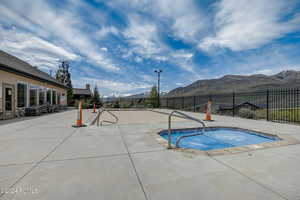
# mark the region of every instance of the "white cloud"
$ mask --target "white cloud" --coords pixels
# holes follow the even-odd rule
[[[141,11],[152,15],[158,23],[162,22],[167,25],[172,30],[172,34],[177,37],[185,41],[192,42],[198,42],[199,36],[203,35],[203,32],[207,32],[207,27],[209,24],[208,17],[203,12],[197,5],[195,0],[115,0],[108,3],[113,7],[120,7],[120,10],[126,10],[126,12],[134,12],[136,11],[141,12]]]
[[[181,50],[178,51],[174,52],[173,51],[172,56],[175,58],[181,58],[189,60],[193,57],[193,53]]]
[[[263,70],[258,70],[253,72],[253,74],[261,74],[270,75],[274,74],[274,70],[272,69],[261,69]]]
[[[291,17],[291,19],[284,20],[284,17],[291,13],[291,9],[295,1],[277,0],[250,0],[252,1],[244,0],[222,0],[216,4],[216,8],[217,12],[214,20],[216,31],[215,35],[204,38],[202,42],[198,45],[202,49],[208,51],[215,47],[222,47],[229,48],[234,51],[238,51],[258,48],[290,32],[300,28],[300,14]]]
[[[134,62],[140,63],[144,60],[140,57],[138,56],[136,56],[134,60],[136,61]]]
[[[300,69],[300,65],[285,65],[281,66],[277,66],[273,68],[267,68],[261,69],[254,71],[253,71],[249,73],[242,73],[240,74],[247,75],[254,75],[259,74],[268,75],[268,76],[277,74],[283,71],[292,70],[294,70],[299,71]]]
[[[193,57],[193,53],[183,50],[175,50],[171,49],[164,44],[161,40],[158,35],[158,29],[156,25],[144,19],[137,15],[133,15],[129,17],[130,21],[130,25],[123,33],[125,37],[130,43],[132,46],[131,48],[124,52],[123,58],[127,58],[133,56],[133,52],[145,58],[150,58],[157,61],[169,62],[178,66],[184,70],[188,71],[196,75],[194,68],[195,66],[191,58]],[[136,60],[136,56],[135,61],[139,63],[140,59]]]
[[[106,95],[116,89],[116,93],[128,94],[147,89],[156,81],[156,77],[151,74],[145,75],[151,68],[158,67],[163,69],[167,82],[164,87],[175,86],[170,77],[176,73],[177,79],[184,83],[204,77],[209,74],[213,76],[223,73],[260,73],[269,74],[279,70],[299,67],[298,49],[287,49],[279,51],[275,49],[263,49],[272,45],[266,45],[290,32],[300,30],[300,14],[293,15],[293,3],[297,0],[250,0],[219,0],[213,8],[208,5],[207,11],[200,8],[202,1],[192,0],[130,0],[98,1],[107,6],[108,12],[81,0],[69,0],[63,3],[54,4],[50,1],[11,0],[0,3],[0,48],[20,57],[32,64],[47,69],[56,67],[58,59],[64,58],[83,61],[74,74],[75,80],[80,82],[77,78],[86,76],[101,77],[106,80],[95,80],[105,91]],[[166,40],[166,36],[179,41],[183,40],[189,50],[178,50],[171,48]],[[197,46],[211,53],[214,49],[219,53],[209,54],[210,58],[199,62],[194,58],[198,53]],[[111,13],[115,13],[121,17],[120,26],[116,25],[118,20],[111,19]],[[114,72],[118,80],[108,80],[111,76],[110,72]],[[228,56],[226,48],[236,51]],[[277,49],[285,47],[288,43],[282,43]],[[131,82],[127,80],[135,80],[138,82]],[[116,37],[109,37],[112,33]],[[10,27],[16,26],[15,30]],[[254,49],[250,51],[241,50]],[[107,39],[117,39],[112,41]],[[121,70],[121,66],[126,70]]]
[[[130,13],[128,16],[129,25],[122,33],[125,39],[131,46],[125,50],[123,48],[121,57],[125,59],[131,59],[137,63],[140,63],[143,58],[154,60],[160,62],[168,62],[184,70],[189,72],[198,77],[197,73],[195,71],[196,66],[191,58],[193,57],[193,53],[179,50],[175,50],[166,45],[160,36],[163,27],[172,31],[171,35],[186,41],[191,42],[198,43],[200,39],[199,38],[206,30],[208,23],[207,17],[203,14],[201,9],[196,4],[195,0],[162,0],[136,0],[116,0],[108,3],[111,7],[116,8],[125,13]],[[145,17],[141,12],[152,15],[152,17],[150,18]]]
[[[141,55],[147,58],[154,58],[155,55],[161,52],[162,48],[161,46],[162,44],[159,39],[156,25],[153,23],[146,20],[143,20],[140,16],[136,15],[133,15],[129,16],[129,26],[123,33],[123,34],[126,39],[130,43],[132,47],[132,51]]]
[[[220,69],[217,74],[221,75],[222,74],[255,74],[259,73],[268,75],[277,73],[281,71],[290,69],[299,70],[300,58],[297,56],[299,52],[296,45],[284,45],[286,46],[278,45],[274,45],[270,46],[267,46],[261,49],[248,52],[237,52],[234,57],[224,56],[216,56],[211,59],[214,64],[214,68],[218,68]],[[207,74],[212,73],[212,71],[205,73]],[[231,66],[227,69],[226,66]]]
[[[50,6],[44,1],[37,1],[33,2],[28,0],[23,1],[19,2],[14,1],[6,2],[7,6],[0,5],[0,10],[9,9],[13,12],[18,14],[11,15],[7,16],[13,25],[15,24],[22,28],[31,30],[37,33],[43,32],[47,32],[47,36],[51,35],[55,37],[58,43],[62,45],[66,45],[70,48],[77,52],[81,55],[87,58],[86,61],[98,66],[104,69],[112,71],[116,71],[121,70],[108,57],[103,51],[100,51],[96,44],[82,31],[82,27],[86,24],[82,22],[78,16],[70,10],[66,9],[55,9]],[[28,9],[24,9],[25,6]],[[23,23],[25,19],[26,23]],[[38,31],[37,29],[41,30],[43,31]]]
[[[105,37],[109,34],[111,34],[118,35],[119,33],[118,29],[114,28],[116,27],[110,26],[108,27],[104,27],[99,30],[99,31],[95,34],[101,38],[98,39],[103,39]]]
[[[108,89],[108,90],[119,93],[126,93],[130,91],[140,90],[143,89],[147,89],[151,88],[152,85],[144,83],[129,82],[124,82],[112,80],[104,80],[92,78],[84,77],[86,78],[82,78],[79,80],[77,81],[84,83],[88,83],[86,82],[92,83],[96,85],[100,88]]]
[[[193,57],[193,53],[179,50],[175,50],[169,47],[162,39],[160,35],[162,31],[162,28],[170,29],[172,36],[190,42],[198,43],[199,39],[208,23],[206,18],[193,0],[182,1],[180,0],[163,0],[165,1],[156,0],[142,1],[119,1],[109,2],[112,7],[119,7],[119,9],[127,13],[131,13],[128,17],[129,21],[129,25],[122,33],[126,40],[131,46],[126,51],[122,53],[122,58],[127,59],[133,58],[131,59],[138,63],[142,60],[136,58],[137,54],[141,58],[150,59],[159,62],[166,62],[178,67],[185,71],[192,73],[194,77],[199,77],[195,70],[196,66],[191,58]],[[151,19],[140,13],[141,13],[142,12],[152,15]]]
[[[73,53],[54,44],[26,32],[18,31],[15,29],[4,29],[0,24],[0,43],[1,49],[10,53],[11,53],[35,66],[45,69],[52,68],[57,68],[59,59],[63,59],[74,60],[79,59],[79,56]]]
[[[109,95],[105,97],[125,97],[130,96],[135,94],[131,93],[125,93],[121,94],[116,92],[112,93]]]
[[[177,50],[179,51],[174,51],[170,53],[170,59],[169,57],[170,62],[175,64],[183,69],[192,73],[197,76],[197,73],[195,71],[195,65],[192,59],[193,55],[194,54],[190,52],[185,50]]]
[[[185,41],[192,42],[197,42],[199,38],[203,31],[207,28],[208,24],[208,19],[197,6],[194,0],[156,0],[152,3],[155,5],[152,12],[156,14],[160,17],[165,17],[171,21],[171,26],[174,32],[175,36],[176,36]]]
[[[299,71],[300,69],[300,65],[279,65],[281,66],[277,66],[273,68],[259,69],[261,70],[254,71],[251,73],[249,73],[249,75],[256,74],[273,75],[279,73],[283,71],[290,70],[295,70]]]
[[[1,23],[11,25],[17,25],[25,28],[25,30],[27,30],[31,32],[33,32],[40,36],[43,35],[45,36],[48,35],[48,32],[41,29],[41,27],[33,23],[25,17],[16,13],[15,11],[10,9],[3,4],[0,4],[0,17],[1,15],[0,21]],[[9,2],[12,3],[14,2]]]
[[[152,82],[153,84],[156,80],[156,78],[153,74],[152,76],[145,74],[143,74],[139,76],[143,79],[143,80],[147,82]]]
[[[107,52],[109,50],[105,47],[100,48],[101,50]]]
[[[180,82],[175,83],[175,85],[179,87],[185,86],[184,85],[184,83]]]

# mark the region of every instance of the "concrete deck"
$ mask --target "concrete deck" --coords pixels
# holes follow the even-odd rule
[[[184,199],[188,200],[211,199],[273,199],[286,199],[295,200],[300,199],[300,145],[290,145],[282,147],[263,149],[249,152],[215,156],[171,150],[167,150],[157,142],[153,134],[167,127],[167,115],[149,111],[117,111],[113,112],[121,119],[117,125],[108,125],[101,127],[93,126],[77,129],[71,127],[76,117],[76,111],[69,111],[12,123],[0,125],[0,193],[2,192],[0,199],[11,200],[77,199],[130,200],[147,200]],[[300,140],[300,126],[220,116],[214,116],[215,121],[205,123],[209,126],[230,126],[244,128],[268,133],[288,136]],[[179,118],[174,119],[174,128],[197,127],[196,123]],[[84,114],[86,121],[90,121],[94,116],[87,109]],[[189,113],[195,117],[204,118],[203,114]],[[171,111],[165,110],[158,110],[167,113]]]

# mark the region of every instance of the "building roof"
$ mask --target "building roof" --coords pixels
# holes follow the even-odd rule
[[[1,50],[0,51],[0,69],[6,71],[18,74],[19,75],[27,77],[34,79],[36,79],[43,82],[47,82],[54,85],[59,86],[57,87],[67,88],[66,86],[59,82],[48,74],[44,72],[24,61],[20,59]]]
[[[248,106],[258,109],[263,107],[261,106],[260,106],[253,104],[249,102],[244,102],[240,104],[234,106],[234,108],[239,108],[245,106],[249,105]],[[220,104],[219,107],[220,110],[231,110],[233,109],[233,105],[231,104]]]
[[[81,88],[73,88],[73,94],[76,95],[90,95],[91,97],[92,93],[90,90],[91,89]]]
[[[237,107],[242,107],[248,105],[254,108],[258,108],[256,109],[261,108],[257,105],[253,104],[249,102],[245,102],[243,103],[242,103],[236,106]]]

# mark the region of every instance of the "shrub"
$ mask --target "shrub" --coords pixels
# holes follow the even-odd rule
[[[82,105],[82,109],[89,109],[90,108],[90,104],[85,102],[83,102]],[[76,101],[74,105],[76,109],[77,107],[78,109],[79,103],[79,101]]]
[[[75,101],[74,103],[74,107],[78,108],[79,102],[80,101]]]
[[[133,106],[129,103],[122,103],[121,106],[121,108],[129,108]]]
[[[258,109],[260,110],[256,110],[255,115],[256,119],[267,119],[267,110],[265,109]]]
[[[241,108],[240,110],[239,108],[238,115],[239,116],[243,118],[254,119],[255,117],[255,111],[252,110],[247,108]]]
[[[113,108],[120,108],[120,105],[118,101],[116,101],[113,106]]]
[[[82,104],[82,109],[89,109],[90,108],[90,104],[85,102],[83,103]]]

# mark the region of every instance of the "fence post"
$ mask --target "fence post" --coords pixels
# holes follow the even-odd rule
[[[184,95],[182,98],[182,110],[184,110]]]
[[[166,106],[168,109],[168,96],[166,99]]]
[[[269,88],[267,91],[267,121],[269,121]]]
[[[195,113],[196,111],[196,96],[193,96],[193,107]]]
[[[297,88],[296,93],[296,109],[297,107],[296,112],[297,112],[296,115],[296,122],[300,122],[300,115],[299,110],[300,112],[299,105],[299,88]]]
[[[234,118],[235,114],[235,92],[233,92],[233,96],[231,97],[233,97],[232,102],[232,115]]]

